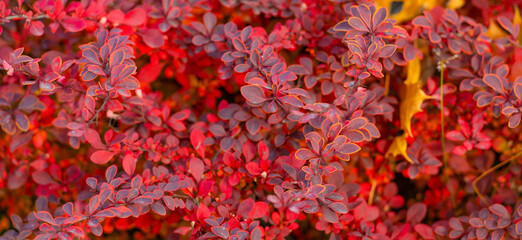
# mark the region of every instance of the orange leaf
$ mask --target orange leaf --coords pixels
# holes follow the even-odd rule
[[[411,160],[407,154],[407,144],[406,137],[403,133],[403,135],[395,137],[393,141],[385,155],[387,158],[391,157],[395,157],[399,155],[402,155],[406,160],[412,164],[413,164],[413,161]]]
[[[400,117],[401,127],[404,131],[408,133],[408,136],[413,136],[411,129],[411,119],[413,116],[415,114],[422,111],[421,106],[422,102],[426,99],[430,98],[421,88],[422,83],[420,80],[421,68],[419,59],[415,58],[415,59],[409,62],[407,66],[408,71],[408,75],[403,87],[401,89],[402,96],[400,106]]]

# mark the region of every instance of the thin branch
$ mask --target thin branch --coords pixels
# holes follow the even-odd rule
[[[21,15],[14,15],[8,16],[2,19],[7,20],[13,20],[26,19],[30,17],[24,14],[19,14]],[[41,14],[31,17],[31,20],[34,20],[50,18],[45,14]]]
[[[445,168],[447,165],[447,156],[445,152],[445,139],[444,120],[444,97],[443,93],[444,81],[444,72],[445,68],[443,67],[441,68],[440,83],[440,102],[441,108],[440,112],[441,118],[441,140],[442,154],[444,165]]]
[[[446,65],[447,59],[440,61],[438,68],[439,66],[440,70],[440,109],[441,131],[441,144],[442,152],[443,166],[443,170],[442,172],[447,183],[449,180],[449,176],[445,174],[445,169],[447,169],[448,163],[445,145],[445,139],[444,116],[444,90],[443,92],[444,84],[444,72]],[[454,209],[456,206],[456,199],[454,191],[450,191],[450,196],[453,207]]]
[[[376,180],[372,180],[371,190],[370,191],[368,201],[368,205],[372,205],[374,200],[377,184],[377,181]]]
[[[97,110],[96,111],[94,115],[88,122],[88,124],[91,124],[94,120],[95,119],[96,119],[101,111],[104,110],[105,106],[109,99],[110,99],[108,95],[107,94],[100,108]]]
[[[477,184],[478,182],[488,175],[492,173],[496,170],[504,166],[509,163],[512,163],[517,158],[522,155],[522,150],[516,154],[511,157],[511,158],[498,164],[482,173],[481,175],[474,180],[472,184],[474,189],[474,190],[479,198],[486,206],[490,204],[485,200],[485,199],[478,189]]]

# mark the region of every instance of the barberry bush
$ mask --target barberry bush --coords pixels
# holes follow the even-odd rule
[[[522,239],[522,69],[521,2],[502,0],[425,0],[218,0],[35,0],[0,0],[0,239],[332,239]]]

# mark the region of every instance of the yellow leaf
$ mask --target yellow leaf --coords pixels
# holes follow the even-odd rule
[[[415,84],[415,83],[419,82],[421,73],[421,67],[420,60],[417,58],[416,58],[411,61],[408,62],[407,67],[407,78],[404,84],[409,85]]]
[[[447,8],[455,10],[460,8],[467,2],[464,0],[449,0],[446,4],[446,6]]]
[[[488,30],[486,33],[487,36],[494,40],[503,37],[505,34],[501,27],[499,27],[495,20],[492,18],[490,18],[489,21],[489,25]]]
[[[399,23],[403,22],[408,21],[421,14],[425,10],[429,10],[436,6],[440,6],[445,0],[404,0],[400,1],[392,0],[375,0],[377,8],[385,7],[390,15],[389,17],[395,20]],[[392,2],[398,3],[402,3],[402,7],[399,13],[391,14],[391,10]]]
[[[421,68],[419,59],[416,58],[408,63],[407,68],[407,72],[408,76],[401,90],[400,117],[401,129],[403,129],[409,136],[413,136],[411,129],[411,119],[413,116],[415,114],[422,111],[421,106],[422,102],[430,97],[425,94],[421,88],[422,84],[420,80]]]
[[[413,161],[411,160],[407,154],[407,144],[406,137],[403,133],[403,135],[395,137],[393,141],[385,155],[386,158],[395,157],[399,155],[403,156],[407,161],[413,164]]]

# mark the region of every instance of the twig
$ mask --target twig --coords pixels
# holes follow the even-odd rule
[[[439,64],[439,68],[441,73],[440,76],[440,104],[441,132],[441,146],[442,150],[443,168],[442,172],[445,179],[445,183],[449,181],[449,176],[445,174],[445,170],[447,169],[448,164],[446,151],[445,144],[445,138],[444,117],[444,94],[443,90],[444,86],[444,72],[446,64],[447,58],[446,60],[442,60]],[[450,191],[450,196],[453,207],[455,208],[456,204],[456,201],[454,192]]]
[[[441,140],[442,154],[444,165],[445,168],[447,165],[447,158],[445,152],[445,140],[444,121],[444,101],[443,96],[444,76],[444,67],[441,68],[440,83],[440,102],[441,108],[440,112],[441,116]]]
[[[91,124],[94,120],[95,119],[97,118],[99,114],[104,108],[109,99],[110,99],[108,95],[107,94],[100,108],[97,110],[96,111],[94,115],[88,122],[88,124]]]
[[[373,203],[374,198],[377,185],[377,181],[376,180],[372,180],[372,183],[369,195],[368,201],[368,205],[372,205]]]
[[[509,163],[511,163],[518,157],[522,155],[522,150],[516,154],[514,155],[509,159],[498,164],[482,173],[481,175],[474,180],[472,184],[474,189],[474,190],[479,198],[486,206],[490,204],[485,200],[485,199],[481,193],[479,191],[477,185],[478,182],[486,176],[498,169]]]
[[[20,14],[22,15],[14,15],[8,16],[2,19],[3,20],[15,20],[26,19],[30,17],[24,14]],[[39,15],[38,15],[31,17],[31,20],[43,19],[50,18],[45,14],[41,14]]]

